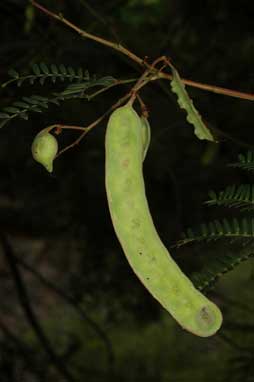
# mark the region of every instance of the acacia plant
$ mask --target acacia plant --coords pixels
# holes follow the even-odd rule
[[[94,128],[111,114],[107,129],[106,152],[106,187],[111,216],[115,230],[132,268],[152,295],[162,304],[183,327],[195,334],[202,336],[210,336],[220,328],[222,317],[219,308],[200,293],[219,277],[238,264],[251,256],[252,251],[246,252],[246,247],[235,259],[225,256],[215,265],[208,265],[199,276],[193,279],[194,285],[180,270],[171,258],[161,242],[153,225],[146,200],[142,175],[142,164],[150,143],[149,106],[142,97],[142,89],[157,80],[163,80],[168,84],[168,88],[176,95],[179,107],[185,110],[187,120],[194,130],[195,136],[199,139],[217,143],[218,139],[213,130],[206,125],[187,92],[185,85],[233,97],[254,100],[254,95],[196,82],[182,78],[175,66],[168,57],[162,56],[150,63],[147,58],[141,58],[123,46],[82,30],[61,15],[52,12],[32,0],[31,4],[46,15],[66,25],[81,36],[118,51],[140,66],[142,70],[140,77],[120,79],[110,75],[99,79],[97,75],[91,75],[85,70],[64,65],[39,63],[33,65],[28,73],[19,73],[13,68],[9,70],[10,79],[1,86],[5,87],[15,82],[20,87],[23,83],[32,85],[39,81],[42,86],[47,81],[51,81],[56,89],[53,93],[44,96],[38,95],[24,96],[0,112],[1,128],[16,118],[28,119],[31,112],[45,113],[50,104],[60,105],[65,101],[71,99],[89,99],[102,96],[114,86],[129,85],[129,91],[94,121],[86,126],[68,125],[62,124],[58,121],[38,132],[32,143],[32,154],[35,160],[43,165],[49,173],[53,171],[53,162],[69,149],[77,145]],[[244,236],[253,237],[253,220],[244,219],[240,222],[236,219],[230,222],[224,218],[223,222],[218,221],[208,224],[203,224],[198,232],[189,230],[183,240],[178,242],[178,246],[194,240],[213,239],[225,236]],[[219,195],[211,192],[209,204],[225,204],[229,206],[241,206],[253,197],[253,187],[245,186],[239,189],[235,186],[226,190]],[[58,148],[57,136],[67,129],[75,130],[80,134],[77,139],[62,148]],[[59,81],[66,83],[64,90],[56,92]],[[136,103],[141,111],[140,117],[134,109]],[[130,198],[126,197],[130,193]]]

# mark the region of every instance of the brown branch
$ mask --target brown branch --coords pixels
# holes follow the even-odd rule
[[[44,13],[53,18],[54,18],[74,30],[84,38],[87,38],[94,41],[118,51],[123,54],[126,55],[134,61],[140,65],[144,66],[144,61],[139,57],[120,44],[117,44],[103,38],[99,36],[94,35],[81,29],[74,24],[68,20],[64,18],[62,14],[59,14],[59,15],[55,13],[50,11],[35,1],[31,0],[32,5],[39,9],[40,10]]]
[[[31,0],[32,5],[47,15],[61,22],[78,33],[81,37],[90,39],[99,43],[103,45],[111,48],[125,55],[138,64],[138,65],[154,71],[154,73],[159,72],[154,69],[152,65],[148,64],[147,61],[141,58],[120,44],[118,44],[95,35],[87,32],[81,29],[71,22],[65,18],[64,18],[62,14],[57,14],[49,10],[33,0]],[[234,90],[198,82],[182,78],[181,79],[185,85],[198,88],[204,90],[218,94],[226,95],[232,97],[239,98],[252,101],[254,100],[254,94]],[[167,73],[161,72],[161,77],[168,80],[172,80],[172,75]],[[158,62],[162,59],[159,57]]]
[[[149,77],[149,75],[153,67],[150,69],[146,70],[129,92],[114,104],[104,113],[98,118],[89,125],[85,127],[70,126],[70,129],[83,130],[83,132],[78,138],[61,150],[58,153],[56,157],[58,157],[71,148],[79,144],[81,140],[85,137],[85,135],[102,121],[107,116],[114,110],[118,107],[122,105],[128,98],[130,98],[128,102],[132,104],[137,96],[137,92],[150,81],[153,81],[159,78],[159,74],[154,74]],[[46,128],[46,130],[54,128],[55,126],[59,126],[61,129],[61,124],[56,124]],[[62,127],[68,129],[68,124]]]
[[[113,350],[112,345],[107,335],[94,320],[91,319],[80,305],[76,302],[75,298],[70,295],[65,293],[63,290],[46,278],[40,273],[35,269],[28,264],[22,259],[16,256],[15,255],[15,260],[27,271],[29,272],[41,282],[45,286],[51,290],[64,300],[67,303],[74,308],[81,318],[86,321],[104,343],[108,356],[108,362],[111,369],[114,362],[114,358],[115,358]]]
[[[0,236],[1,244],[3,248],[5,257],[11,271],[16,287],[17,292],[19,299],[20,304],[25,314],[27,319],[31,326],[36,336],[40,342],[48,357],[52,364],[59,373],[68,381],[75,382],[76,380],[61,361],[57,354],[55,352],[42,328],[30,303],[29,298],[26,287],[21,274],[16,263],[15,256],[13,249],[6,235],[2,232],[0,232]]]
[[[66,151],[75,146],[79,144],[80,142],[90,130],[99,124],[105,117],[109,115],[112,111],[113,110],[119,106],[129,97],[129,93],[120,99],[113,105],[103,114],[88,126],[84,128],[84,132],[73,142],[61,150],[59,152],[56,157],[58,157]]]
[[[112,26],[110,22],[105,16],[106,15],[102,15],[89,4],[84,0],[78,0],[97,21],[105,26],[110,32],[112,36],[113,37],[117,40],[119,40],[119,38],[117,34]]]
[[[45,377],[46,370],[41,367],[41,361],[37,355],[35,349],[29,346],[14,334],[5,324],[5,323],[0,320],[0,329],[7,340],[9,345],[10,341],[15,347],[16,352],[17,351],[18,356],[22,358],[29,371],[31,372],[38,377],[38,380],[42,380],[42,376],[44,381]],[[1,350],[5,353],[4,349],[2,341],[1,343]]]
[[[204,90],[215,93],[232,97],[237,98],[253,101],[254,101],[254,94],[250,93],[247,93],[226,88],[220,87],[214,85],[210,85],[190,80],[186,79],[185,79],[181,77],[182,82],[186,85]],[[169,75],[168,76],[167,75],[168,79],[169,79],[173,78]]]
[[[251,351],[235,342],[235,340],[231,337],[233,336],[228,336],[224,333],[221,333],[221,332],[217,334],[218,338],[220,338],[223,342],[227,343],[230,347],[239,352],[242,354],[244,353],[249,354],[251,354]]]

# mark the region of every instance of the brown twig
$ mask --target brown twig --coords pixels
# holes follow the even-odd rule
[[[55,352],[42,328],[30,303],[29,298],[26,287],[21,274],[16,263],[15,256],[13,249],[6,235],[2,232],[0,232],[0,236],[1,244],[3,248],[5,257],[11,271],[16,287],[17,292],[19,299],[20,304],[25,314],[27,319],[31,326],[35,334],[49,358],[52,364],[59,373],[68,381],[74,382],[76,381],[72,374],[67,370],[65,365],[61,361],[57,354]]]
[[[72,148],[80,143],[80,142],[85,136],[88,132],[96,126],[107,116],[116,108],[122,105],[125,100],[129,98],[129,93],[120,99],[113,105],[103,114],[89,125],[86,127],[84,127],[84,132],[73,142],[58,152],[57,157],[58,157],[71,148]]]
[[[57,14],[49,10],[33,0],[31,0],[32,5],[34,6],[49,16],[63,23],[67,26],[74,30],[84,38],[87,38],[94,41],[118,51],[123,54],[126,55],[138,64],[143,66],[143,60],[139,57],[120,44],[117,44],[103,38],[87,32],[86,31],[81,29],[71,22],[65,18],[64,18],[62,14]]]
[[[107,116],[114,110],[118,107],[122,105],[128,98],[130,98],[128,102],[131,104],[135,101],[138,91],[149,82],[158,79],[159,74],[152,74],[152,76],[149,76],[153,70],[152,66],[151,69],[146,70],[129,92],[124,96],[120,99],[98,118],[86,127],[70,126],[70,130],[71,129],[80,130],[84,130],[82,134],[73,142],[58,152],[57,157],[58,157],[71,148],[79,144],[80,142],[85,136],[88,132],[96,126]],[[51,129],[52,127],[59,127],[63,126],[63,128],[68,129],[69,127],[68,125],[63,125],[57,124],[46,129]]]
[[[242,354],[243,353],[250,354],[251,352],[249,350],[235,342],[235,340],[231,337],[233,336],[228,336],[224,333],[219,332],[217,335],[223,342],[227,343],[230,347],[239,352]]]
[[[121,80],[116,80],[116,82],[107,86],[108,87],[104,87],[93,93],[85,96],[85,98],[89,101],[93,98],[106,91],[115,86],[126,84],[127,84],[138,81],[137,80],[137,78],[133,79]]]
[[[15,256],[15,260],[27,271],[29,272],[41,282],[45,286],[51,290],[64,300],[68,304],[73,307],[82,319],[87,322],[90,327],[95,331],[98,336],[103,342],[105,346],[108,355],[108,359],[109,367],[112,369],[114,362],[114,354],[113,350],[112,345],[107,335],[94,320],[91,319],[84,310],[77,302],[74,297],[66,293],[60,288],[52,282],[46,278],[39,272],[19,257]]]
[[[148,118],[149,116],[149,111],[146,105],[139,94],[137,94],[137,99],[140,105],[142,115],[144,118]]]
[[[15,350],[20,358],[24,360],[24,364],[26,365],[30,372],[32,372],[38,379],[38,381],[44,381],[47,370],[41,367],[41,361],[37,355],[38,355],[34,347],[31,347],[10,330],[5,324],[5,323],[0,320],[0,329],[7,341],[6,341],[8,346],[11,342],[15,346]],[[0,346],[1,344],[1,353],[4,354],[6,353],[4,347],[5,342],[1,341]],[[3,375],[0,377],[3,378]]]
[[[143,87],[154,78],[151,77],[150,79],[149,76],[152,70],[148,69],[143,73],[136,83],[132,88],[129,94],[130,94],[130,98],[129,103],[132,104],[135,100],[137,96],[139,90]],[[153,79],[157,79],[159,77],[157,76]]]
[[[54,129],[55,129],[55,134],[58,135],[61,133],[62,129],[76,130],[81,131],[79,130],[83,131],[87,129],[86,128],[81,126],[68,125],[58,124],[54,124],[49,126],[46,128],[42,130],[44,130],[48,132]]]
[[[61,22],[67,26],[75,31],[83,37],[97,42],[103,45],[111,48],[129,57],[133,61],[137,63],[138,65],[146,68],[151,70],[152,66],[144,60],[120,44],[118,44],[95,35],[87,32],[81,29],[71,22],[65,18],[64,18],[62,14],[57,14],[49,10],[33,0],[30,2],[38,9],[47,15]],[[184,78],[180,78],[185,85],[197,88],[211,92],[226,95],[232,97],[239,98],[252,101],[254,100],[254,94],[234,90],[212,85],[202,83],[190,80]],[[160,77],[168,80],[172,80],[172,75],[167,73],[161,72]],[[157,60],[160,61],[161,57]]]
[[[97,21],[105,26],[110,32],[113,38],[119,41],[119,38],[115,31],[110,22],[105,16],[104,14],[102,15],[89,4],[84,0],[78,0]]]

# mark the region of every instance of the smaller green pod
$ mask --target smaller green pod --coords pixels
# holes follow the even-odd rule
[[[31,147],[32,155],[35,161],[39,162],[41,164],[45,167],[47,171],[51,173],[53,170],[53,162],[55,158],[58,151],[58,143],[55,137],[46,130],[48,129],[44,129],[36,135],[34,139]]]

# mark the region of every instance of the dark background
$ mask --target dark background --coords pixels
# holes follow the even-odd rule
[[[32,159],[30,147],[35,134],[45,127],[55,123],[86,126],[104,112],[126,92],[127,86],[114,88],[89,102],[85,100],[69,100],[59,107],[52,106],[42,114],[30,114],[28,122],[17,118],[3,127],[0,133],[0,221],[2,246],[0,261],[0,382],[66,381],[173,381],[249,381],[254,381],[253,355],[253,264],[251,259],[222,278],[209,295],[220,307],[224,316],[224,324],[218,334],[208,339],[199,338],[183,331],[149,294],[138,280],[129,266],[114,233],[108,210],[104,182],[104,139],[106,120],[89,133],[79,146],[72,149],[55,161],[52,176]],[[150,62],[162,55],[169,56],[184,78],[252,93],[254,86],[254,7],[252,1],[128,0],[86,0],[41,0],[41,4],[56,12],[61,12],[70,20],[87,31],[121,43],[142,58],[147,56]],[[237,159],[237,154],[254,147],[253,120],[253,104],[248,101],[188,88],[196,106],[210,127],[217,131],[219,144],[200,141],[194,136],[192,126],[186,122],[184,112],[178,108],[175,97],[156,82],[147,86],[141,93],[143,100],[149,108],[152,140],[144,165],[144,173],[148,200],[155,224],[165,245],[169,248],[187,227],[216,217],[232,215],[232,211],[206,207],[203,203],[210,189],[218,190],[230,184],[252,183],[252,175],[225,166]],[[2,0],[0,4],[0,78],[2,83],[8,79],[8,70],[12,68],[25,73],[31,64],[40,62],[80,66],[99,77],[111,75],[119,79],[138,77],[141,73],[139,68],[126,57],[95,42],[83,39],[63,25],[32,9],[25,0]],[[200,270],[215,252],[211,244],[187,246],[170,252],[187,275]],[[46,82],[44,86],[23,84],[20,88],[12,85],[0,90],[1,109],[25,95],[39,94],[47,95],[62,88],[63,84]],[[59,137],[60,146],[64,146],[76,138],[78,133],[67,131]],[[223,255],[229,246],[222,242],[216,245],[216,255]]]

